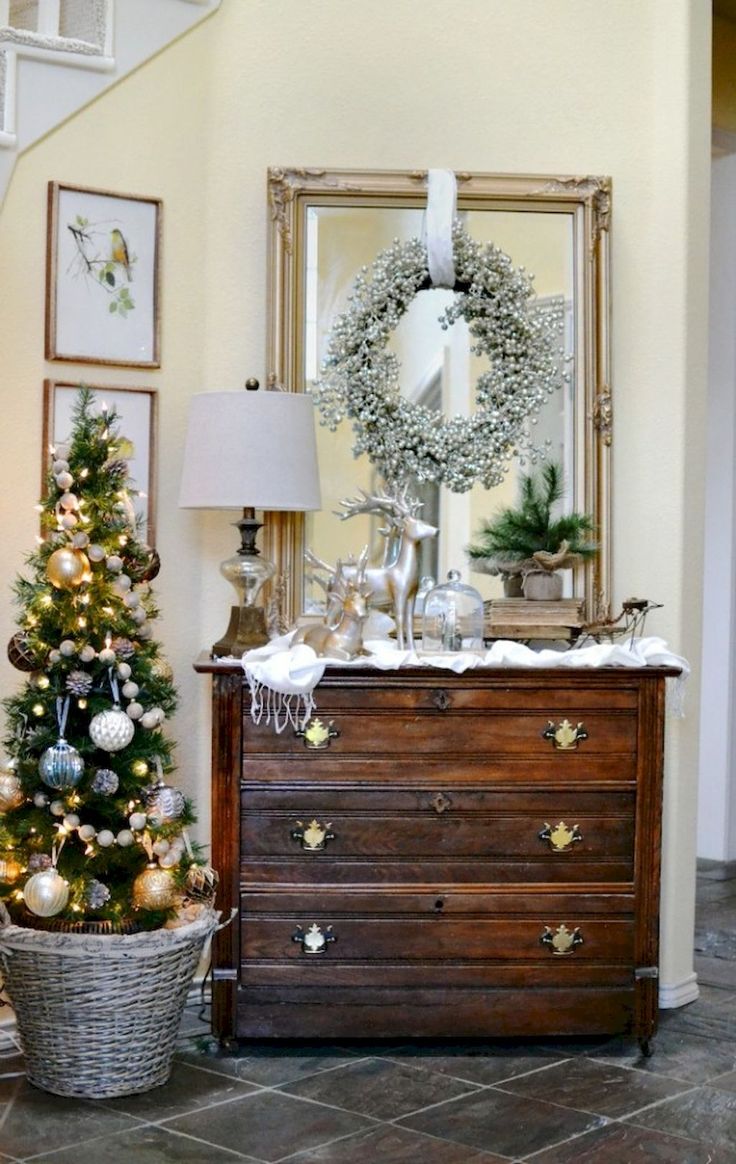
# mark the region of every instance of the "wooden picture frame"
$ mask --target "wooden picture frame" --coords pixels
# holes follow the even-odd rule
[[[160,338],[159,297],[162,201],[156,198],[126,195],[50,182],[48,188],[47,263],[45,353],[48,360],[154,368],[160,366]]]
[[[120,434],[130,441],[133,447],[133,454],[127,457],[130,477],[139,493],[132,498],[137,515],[141,516],[140,537],[151,547],[155,546],[156,524],[156,492],[158,409],[158,393],[154,388],[85,384],[95,394],[100,407],[115,405],[120,421]],[[71,415],[81,384],[46,379],[43,394],[42,495],[46,494],[51,451],[57,444],[67,441],[71,431]]]

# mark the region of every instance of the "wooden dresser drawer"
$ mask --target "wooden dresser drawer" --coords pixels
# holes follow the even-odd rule
[[[320,707],[320,713],[336,733],[329,746],[330,755],[346,756],[358,754],[427,755],[481,756],[485,758],[522,756],[563,760],[572,755],[591,756],[634,755],[637,742],[637,715],[631,711],[616,713],[601,711],[587,712],[576,707],[569,717],[554,707],[535,713],[519,711],[412,711],[389,710],[378,713],[373,709],[350,709],[333,715]],[[244,743],[245,755],[293,753],[302,754],[305,750],[303,741],[292,730],[276,735],[269,726],[263,724],[248,729]],[[565,726],[581,735],[579,741],[566,748],[557,747],[552,734]]]
[[[375,712],[477,712],[507,714],[516,711],[560,712],[571,719],[579,711],[611,713],[638,711],[638,695],[635,684],[617,684],[614,692],[608,683],[596,683],[596,675],[591,675],[592,682],[581,681],[581,674],[558,671],[553,685],[539,685],[531,671],[526,671],[522,680],[518,674],[513,683],[505,681],[503,673],[468,671],[459,677],[433,669],[429,674],[414,669],[398,672],[372,672],[370,678],[348,671],[335,678],[332,669],[328,669],[316,692],[317,714],[367,710]]]
[[[479,893],[357,893],[323,892],[315,895],[311,909],[307,894],[296,892],[242,894],[241,903],[241,962],[286,961],[302,965],[344,963],[401,963],[406,970],[428,961],[449,964],[538,965],[545,980],[571,975],[567,964],[631,964],[634,956],[634,925],[631,894],[542,895],[533,901],[527,895]]]
[[[388,754],[377,750],[371,753],[341,753],[333,747],[325,751],[311,751],[290,745],[279,753],[250,755],[253,766],[248,769],[249,783],[256,779],[264,787],[270,783],[328,787],[347,783],[373,785],[384,783],[389,788],[399,785],[412,785],[419,789],[443,788],[451,794],[453,787],[487,785],[490,789],[494,786],[580,787],[601,786],[635,787],[637,779],[637,759],[635,754],[584,754],[582,750],[532,758],[521,755],[502,756],[458,755],[448,752],[441,761],[436,755]]]
[[[341,790],[277,788],[243,790],[241,877],[244,883],[417,883],[440,874],[453,882],[633,881],[634,794],[597,792],[492,792],[486,789],[421,790],[373,788]]]

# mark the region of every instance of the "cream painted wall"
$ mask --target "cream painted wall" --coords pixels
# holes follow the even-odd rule
[[[160,578],[161,634],[175,667],[184,707],[176,722],[183,782],[206,808],[208,732],[206,684],[189,670],[197,651],[221,632],[230,589],[217,576],[217,563],[234,549],[226,515],[181,513],[175,506],[187,400],[195,390],[237,387],[248,374],[264,374],[266,257],[265,172],[273,164],[610,174],[614,179],[613,293],[615,597],[643,593],[665,604],[649,627],[698,664],[707,294],[710,8],[705,0],[621,0],[592,6],[588,1],[468,0],[451,16],[444,0],[368,0],[360,5],[334,0],[224,0],[217,15],[20,159],[0,219],[0,385],[5,421],[2,431],[4,558],[0,582],[4,594],[35,533],[32,507],[38,487],[41,382],[45,374],[69,378],[70,366],[43,364],[43,255],[45,182],[50,178],[164,197],[163,370],[148,375],[101,369],[98,381],[155,384],[161,393],[160,547],[165,565]],[[683,1001],[691,988],[698,683],[690,683],[687,719],[670,723],[665,810],[662,973],[665,1001]],[[13,691],[20,676],[2,663],[0,689]],[[0,628],[5,642],[14,628],[5,604]]]

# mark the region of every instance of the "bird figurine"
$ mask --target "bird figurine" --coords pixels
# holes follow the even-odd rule
[[[128,248],[126,241],[122,233],[118,228],[114,228],[111,233],[111,256],[113,261],[121,265],[125,271],[126,278],[130,281],[132,277]]]
[[[571,552],[568,540],[563,540],[555,552],[540,550],[533,553],[532,557],[535,568],[540,568],[545,571],[551,572],[561,569],[569,568],[577,563],[580,559],[578,554]]]

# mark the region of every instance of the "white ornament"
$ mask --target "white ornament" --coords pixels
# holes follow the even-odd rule
[[[31,876],[26,883],[23,890],[23,898],[30,911],[38,916],[45,917],[53,916],[64,910],[69,898],[69,885],[58,873],[56,869],[52,867],[36,873]]]
[[[49,650],[48,660],[51,665],[55,665],[61,661],[61,655],[60,651],[56,649]]]
[[[91,825],[88,824],[79,826],[78,833],[80,839],[86,842],[90,841],[96,836],[96,829]]]
[[[153,851],[156,856],[161,857],[168,853],[170,846],[169,841],[162,837],[153,844]]]
[[[112,846],[115,842],[115,836],[110,829],[104,829],[97,833],[97,843],[102,847],[106,848]]]
[[[141,719],[144,713],[144,710],[141,704],[137,702],[131,702],[126,709],[126,713],[131,720]]]
[[[158,726],[159,722],[158,716],[152,711],[151,710],[144,712],[140,719],[140,722],[143,727],[148,730],[154,729]]]
[[[51,801],[50,808],[51,814],[58,816],[63,816],[66,811],[66,807],[63,801],[59,800]]]
[[[165,713],[161,707],[156,706],[151,709],[151,714],[156,716],[158,722],[160,723],[164,721],[166,717]]]
[[[124,829],[118,832],[116,840],[118,845],[122,847],[127,847],[133,843],[135,838],[133,834],[130,830]]]
[[[131,611],[131,616],[133,621],[137,626],[145,623],[147,616],[145,609],[141,606],[140,606]]]
[[[53,462],[52,469],[53,473],[56,475],[69,470],[69,462],[63,458],[59,457]]]
[[[80,660],[86,663],[92,661],[96,656],[96,650],[89,644],[85,644],[79,652],[79,656]]]
[[[129,591],[124,595],[123,600],[124,605],[129,609],[132,610],[140,606],[141,599],[139,594],[134,591]]]
[[[129,824],[132,830],[140,831],[145,828],[147,823],[147,817],[145,813],[139,812],[133,812],[129,818]]]
[[[159,865],[163,868],[173,868],[179,863],[181,855],[173,850],[171,850],[159,859]]]
[[[69,813],[64,816],[63,821],[64,826],[68,829],[77,829],[80,824],[80,819],[78,815],[74,813]]]
[[[138,694],[140,689],[138,684],[132,681],[127,681],[122,688],[122,693],[125,698],[133,700]]]
[[[140,625],[138,632],[138,637],[143,640],[147,640],[151,638],[153,634],[153,629],[149,623],[144,623]]]
[[[109,571],[116,573],[122,570],[124,564],[122,558],[117,555],[109,555],[106,560],[106,565]]]
[[[78,499],[73,493],[65,492],[59,500],[59,503],[63,509],[74,509],[78,508]]]
[[[55,475],[55,480],[58,487],[63,490],[68,490],[73,483],[74,479],[70,472],[64,470]]]
[[[113,585],[113,587],[117,593],[124,593],[130,590],[132,585],[132,582],[129,576],[125,574],[120,574],[116,579]]]
[[[132,670],[129,664],[125,662],[118,663],[117,671],[118,677],[124,680],[128,680],[132,672]]]
[[[116,660],[116,656],[114,650],[108,646],[99,650],[99,661],[105,665],[112,665]]]
[[[33,797],[33,802],[36,807],[42,808],[47,806],[49,802],[48,796],[43,792],[36,792]]]
[[[74,642],[70,640],[63,640],[59,646],[59,650],[63,656],[70,657],[74,655],[76,651],[76,647]]]
[[[75,548],[84,549],[89,545],[89,536],[83,531],[77,531],[72,538],[72,544]]]
[[[63,529],[68,530],[74,528],[78,523],[78,518],[72,513],[66,513],[61,519],[60,524]]]
[[[100,544],[91,544],[87,551],[87,557],[94,562],[100,562],[104,560],[106,556],[106,551]]]
[[[117,752],[128,746],[134,737],[135,731],[134,724],[119,706],[114,707],[96,714],[91,721],[89,727],[89,735],[97,747],[109,752]]]

